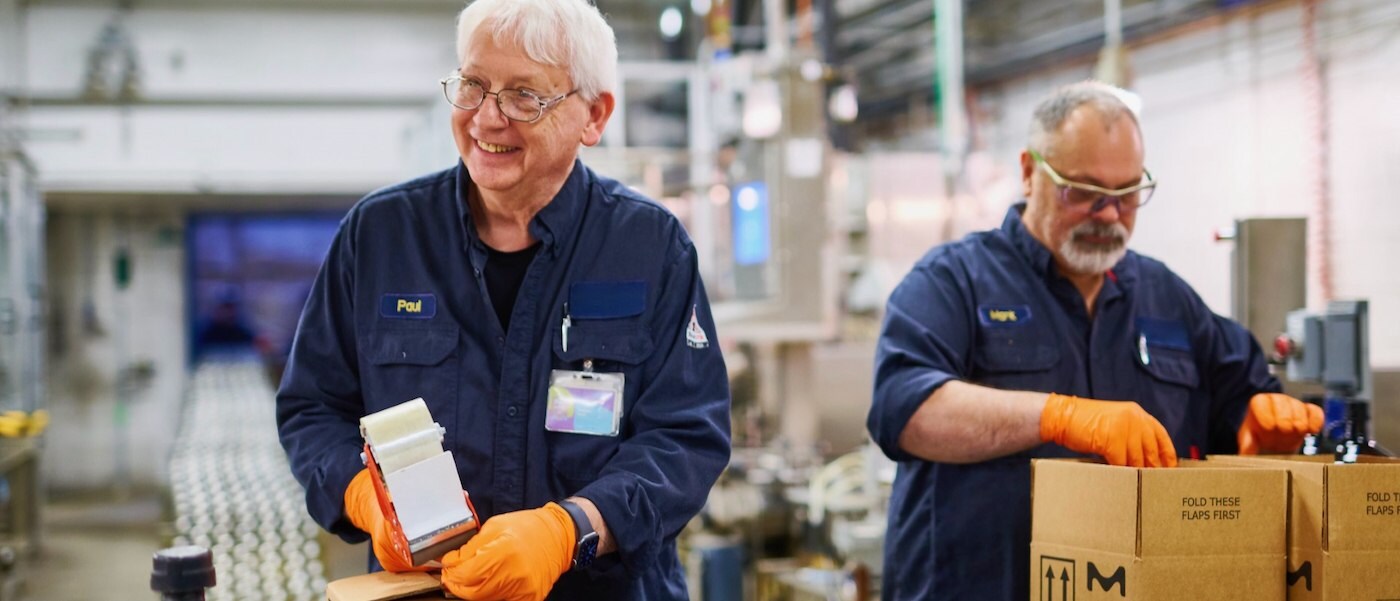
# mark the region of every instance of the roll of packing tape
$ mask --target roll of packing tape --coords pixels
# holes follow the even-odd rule
[[[361,433],[370,445],[383,473],[389,473],[442,453],[441,434],[438,425],[434,423],[425,403],[420,397],[393,407],[363,417],[360,421]]]

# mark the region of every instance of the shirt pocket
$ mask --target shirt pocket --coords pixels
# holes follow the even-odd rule
[[[1044,390],[1054,384],[1046,374],[1061,362],[1061,351],[1046,335],[1033,330],[1009,329],[984,329],[982,341],[974,353],[973,362],[974,375],[972,379],[974,383],[1009,390]]]
[[[1189,422],[1192,404],[1200,385],[1200,376],[1193,354],[1187,351],[1147,344],[1145,356],[1143,341],[1139,339],[1138,346],[1133,353],[1135,357],[1134,364],[1148,375],[1147,386],[1143,386],[1135,399],[1164,426],[1168,432],[1178,440],[1183,427]],[[1178,446],[1178,453],[1185,451]]]
[[[617,437],[549,431],[545,431],[550,462],[566,494],[572,494],[598,477],[602,469],[617,452],[622,438],[628,434],[627,416],[644,385],[641,366],[654,352],[654,344],[645,325],[637,320],[575,320],[568,331],[568,349],[564,349],[562,332],[556,328],[552,345],[556,361],[554,369],[583,371],[585,361],[591,360],[594,372],[622,373],[624,380],[624,393],[620,433]]]
[[[654,349],[654,344],[644,324],[636,319],[622,320],[592,320],[574,319],[568,331],[568,347],[564,347],[564,333],[562,327],[555,330],[553,344],[554,353],[561,362],[574,366],[566,369],[581,369],[583,360],[594,360],[594,371],[608,371],[598,366],[600,361],[605,365],[625,368],[638,365],[650,357]]]
[[[364,401],[368,412],[378,411],[421,396],[439,423],[449,423],[449,416],[439,414],[455,404],[458,362],[453,359],[457,352],[459,333],[457,328],[438,328],[378,330],[368,332],[362,345],[368,367],[362,375]]]
[[[1199,385],[1199,373],[1193,356],[1188,353],[1172,349],[1149,347],[1148,354],[1146,360],[1140,352],[1136,363],[1150,375],[1159,382],[1189,389],[1196,389]]]

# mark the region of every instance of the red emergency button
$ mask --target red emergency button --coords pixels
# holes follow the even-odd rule
[[[1274,349],[1280,359],[1285,359],[1293,355],[1295,348],[1294,341],[1286,334],[1279,334],[1274,341]]]

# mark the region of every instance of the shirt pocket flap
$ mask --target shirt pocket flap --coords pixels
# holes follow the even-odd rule
[[[577,282],[570,286],[569,300],[571,316],[575,319],[610,319],[634,317],[642,314],[645,310],[647,285],[645,281],[599,281]]]
[[[1174,384],[1195,389],[1199,384],[1199,376],[1197,367],[1191,355],[1177,351],[1167,350],[1152,346],[1144,363],[1144,358],[1140,353],[1137,363],[1153,377],[1165,383]]]
[[[654,349],[654,344],[645,327],[639,323],[615,323],[588,321],[574,321],[567,333],[568,345],[566,350],[563,343],[564,334],[561,328],[555,328],[553,350],[562,361],[575,362],[588,359],[614,361],[629,364],[638,364],[650,356]]]
[[[1039,371],[1051,368],[1060,361],[1060,352],[1058,348],[1047,344],[1013,345],[1002,342],[983,345],[975,354],[975,361],[978,368],[982,371],[999,373]]]
[[[371,363],[375,365],[389,365],[393,364],[431,366],[439,364],[452,354],[457,345],[459,333],[457,329],[447,329],[378,331],[370,333],[367,354]]]

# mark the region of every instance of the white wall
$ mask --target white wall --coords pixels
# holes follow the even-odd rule
[[[1215,312],[1230,314],[1230,246],[1212,241],[1212,233],[1241,217],[1304,216],[1312,204],[1309,151],[1313,144],[1304,112],[1301,11],[1295,3],[1280,8],[1242,15],[1131,49],[1130,62],[1135,74],[1134,90],[1144,97],[1142,122],[1147,149],[1147,165],[1162,182],[1151,204],[1140,213],[1132,246],[1139,251],[1163,260],[1193,285]],[[1394,198],[1393,173],[1400,161],[1400,113],[1391,106],[1400,95],[1400,39],[1393,34],[1400,25],[1400,3],[1383,0],[1331,0],[1320,3],[1319,46],[1324,58],[1330,117],[1328,174],[1331,183],[1334,297],[1368,297],[1372,304],[1372,362],[1378,367],[1400,367],[1400,273],[1387,262],[1400,253],[1400,205]],[[1001,162],[1014,167],[1035,103],[1055,85],[1089,77],[1091,65],[1080,64],[1019,79],[981,92],[978,106],[1001,122],[978,124],[984,149]]]

